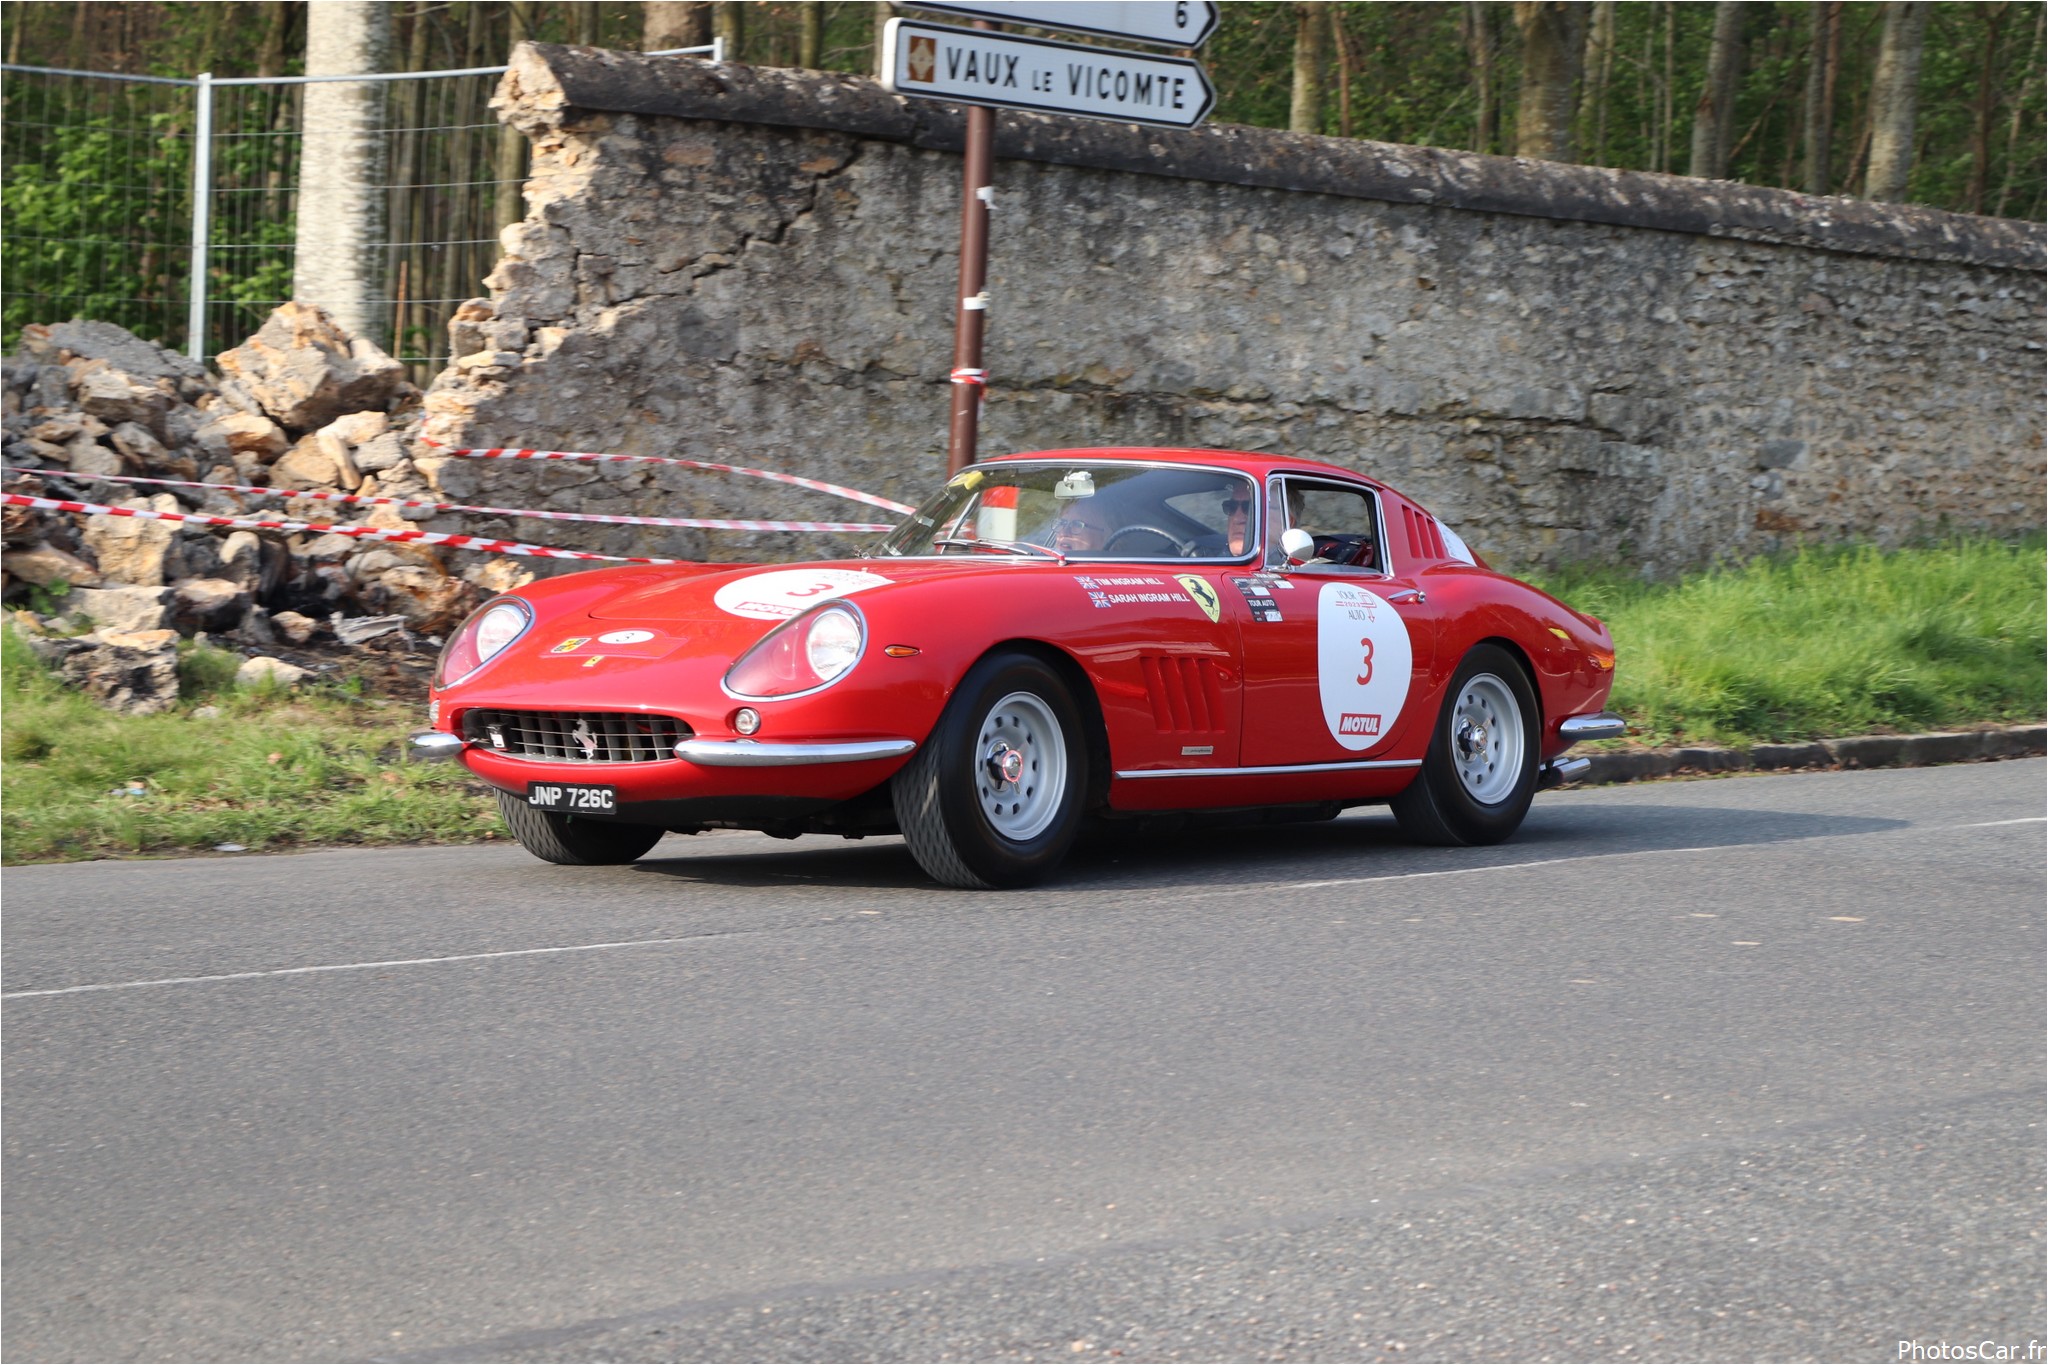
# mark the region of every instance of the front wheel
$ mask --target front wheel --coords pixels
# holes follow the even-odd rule
[[[925,743],[892,782],[892,796],[900,828],[919,867],[942,884],[966,888],[1018,887],[1040,881],[1064,859],[1078,831],[1088,776],[1088,753],[1078,709],[1060,675],[1040,658],[1021,652],[1004,652],[987,657],[971,669]]]
[[[1535,792],[1540,724],[1534,690],[1518,662],[1499,646],[1478,645],[1465,656],[1448,689],[1419,776],[1390,803],[1402,831],[1417,842],[1442,845],[1481,845],[1501,842],[1511,836],[1523,821]]]
[[[563,865],[611,865],[631,863],[649,851],[667,832],[662,827],[585,818],[535,809],[520,797],[501,790],[495,792],[501,813],[512,834],[528,852],[548,862]]]

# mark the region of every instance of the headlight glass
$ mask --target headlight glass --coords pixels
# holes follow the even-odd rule
[[[466,677],[501,652],[527,628],[532,618],[531,609],[520,598],[502,598],[486,605],[468,619],[448,640],[436,671],[436,686],[446,687]]]
[[[851,667],[859,656],[862,639],[861,627],[850,612],[844,609],[826,608],[812,616],[806,633],[805,650],[808,662],[821,681],[831,681]]]
[[[739,658],[725,676],[726,689],[735,697],[764,699],[799,695],[828,685],[846,674],[862,656],[865,636],[864,620],[853,606],[837,602],[813,610],[777,627]]]

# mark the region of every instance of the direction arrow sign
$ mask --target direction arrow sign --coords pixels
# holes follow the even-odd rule
[[[1216,93],[1200,63],[1186,58],[1158,56],[936,25],[901,18],[890,20],[885,31],[883,86],[904,95],[954,102],[1190,129],[1200,124],[1214,106]]]
[[[912,8],[941,11],[973,18],[1110,37],[1172,47],[1199,48],[1212,35],[1219,22],[1219,7],[1210,0],[984,0],[980,3],[952,3],[939,0],[905,0]]]

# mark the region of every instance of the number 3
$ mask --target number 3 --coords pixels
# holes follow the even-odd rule
[[[1365,685],[1370,683],[1373,671],[1373,658],[1374,650],[1373,641],[1369,638],[1365,638],[1360,642],[1364,652],[1362,664],[1363,672],[1356,677],[1357,684]]]

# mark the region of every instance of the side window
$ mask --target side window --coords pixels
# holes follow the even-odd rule
[[[1273,529],[1268,548],[1269,563],[1285,563],[1285,555],[1279,548],[1279,533],[1290,527],[1306,531],[1314,540],[1313,557],[1308,562],[1315,565],[1378,572],[1384,569],[1373,496],[1365,489],[1294,479],[1277,480],[1270,523]]]

